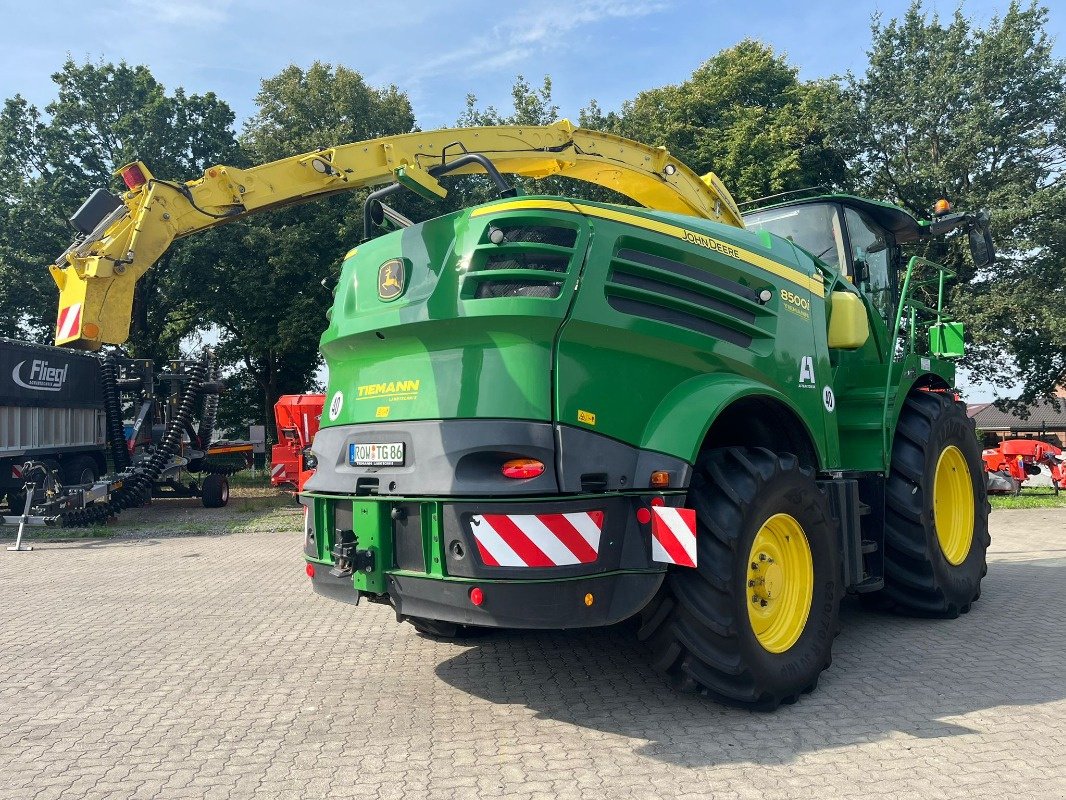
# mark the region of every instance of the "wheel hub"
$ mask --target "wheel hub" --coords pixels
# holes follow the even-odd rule
[[[749,621],[759,643],[768,651],[778,653],[786,651],[798,641],[805,627],[810,611],[814,582],[813,561],[805,533],[797,520],[789,514],[778,514],[769,518],[757,532],[750,551],[747,584],[750,596],[748,606]]]
[[[933,515],[938,543],[945,558],[950,564],[957,566],[963,563],[969,553],[972,544],[974,525],[974,495],[971,476],[965,457],[958,447],[949,444],[941,453],[935,469],[933,487]]]

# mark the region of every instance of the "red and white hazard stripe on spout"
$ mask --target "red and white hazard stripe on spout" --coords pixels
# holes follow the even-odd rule
[[[474,515],[471,519],[471,529],[481,557],[487,566],[519,567],[548,567],[591,563],[597,560],[604,515],[602,511],[576,512],[577,513],[522,515],[500,514]]]
[[[57,340],[65,340],[76,336],[80,331],[81,314],[82,306],[79,302],[60,310],[57,323]]]
[[[678,508],[663,506],[652,506],[652,559],[657,562],[673,564],[681,566],[696,567],[697,558],[696,535],[696,514],[694,509]]]

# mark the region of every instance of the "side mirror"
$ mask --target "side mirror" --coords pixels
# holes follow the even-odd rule
[[[988,214],[981,210],[976,216],[968,231],[968,237],[971,254],[975,267],[979,269],[987,268],[993,265],[995,261],[995,253],[990,231]]]

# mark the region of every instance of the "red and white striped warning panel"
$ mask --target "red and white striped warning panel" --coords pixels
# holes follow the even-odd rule
[[[274,478],[280,476],[278,475],[285,476],[286,474],[286,469],[285,464],[281,463],[276,465],[272,468],[271,477]]]
[[[63,340],[71,338],[79,334],[82,306],[80,302],[61,309],[58,316],[57,329],[57,340]]]
[[[652,561],[691,567],[696,567],[697,558],[696,535],[696,514],[694,509],[652,506]]]
[[[518,567],[549,567],[591,563],[597,560],[604,515],[602,511],[576,512],[577,513],[522,515],[496,514],[474,515],[471,519],[471,528],[482,559],[487,566]]]

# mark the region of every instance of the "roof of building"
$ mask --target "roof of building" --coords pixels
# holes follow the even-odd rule
[[[973,418],[978,429],[989,430],[999,430],[1020,429],[1038,431],[1042,429],[1054,431],[1066,431],[1066,401],[1060,401],[1058,412],[1049,401],[1038,401],[1030,407],[1028,416],[1024,418],[1019,413],[1003,411],[991,403],[970,404],[967,408],[968,415]]]

